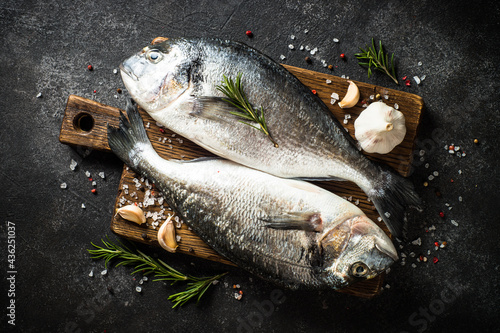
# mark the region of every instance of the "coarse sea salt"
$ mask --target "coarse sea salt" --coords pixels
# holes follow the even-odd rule
[[[285,55],[281,54],[283,55],[280,55],[280,60],[285,60],[286,59]]]
[[[60,184],[60,188],[62,189],[66,189],[67,188],[67,184],[64,182]]]
[[[70,166],[69,166],[72,171],[75,171],[76,167],[78,164],[75,160],[72,159],[70,163]]]
[[[333,82],[331,80],[327,79],[326,80],[326,84],[330,84]]]
[[[90,177],[91,175],[92,174],[88,171],[85,171],[85,173],[86,177]]]
[[[99,175],[102,179],[105,179],[105,173],[103,172],[99,172],[98,176]]]
[[[421,81],[419,77],[418,76],[414,76],[413,78],[417,84],[418,86],[421,82]]]
[[[333,38],[333,42],[338,43],[339,43],[339,39],[337,38]]]
[[[288,47],[288,48],[292,50],[295,49],[294,45],[293,44],[289,44]]]

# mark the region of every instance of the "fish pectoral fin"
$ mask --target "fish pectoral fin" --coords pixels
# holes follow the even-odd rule
[[[214,96],[201,96],[197,97],[192,97],[192,110],[190,113],[191,116],[202,118],[219,121],[222,119],[226,120],[228,116],[231,117],[236,113],[241,113],[237,108],[226,101],[223,98]]]
[[[322,219],[320,213],[300,212],[297,213],[293,212],[277,216],[271,216],[262,219],[265,227],[274,229],[289,230],[301,230],[313,232],[322,232],[323,226]]]
[[[346,179],[341,178],[333,176],[330,176],[326,177],[298,177],[293,179],[304,181],[346,181]]]

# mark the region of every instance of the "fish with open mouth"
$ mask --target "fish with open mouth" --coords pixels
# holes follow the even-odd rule
[[[146,134],[143,122],[136,108],[130,102],[127,106],[127,118],[121,113],[119,128],[108,127],[108,142],[112,151],[135,171],[150,179],[162,193],[167,203],[199,237],[220,254],[239,266],[258,276],[282,286],[295,289],[301,287],[309,289],[338,289],[360,280],[372,278],[385,270],[398,258],[396,249],[387,235],[356,206],[332,193],[305,181],[281,178],[220,158],[205,158],[189,161],[165,160],[156,153]]]
[[[155,42],[124,61],[120,66],[122,79],[132,98],[159,123],[217,155],[244,165],[284,178],[299,178],[309,180],[349,180],[357,184],[370,198],[393,235],[400,238],[403,233],[405,211],[408,206],[418,206],[419,199],[410,182],[391,171],[385,166],[369,160],[358,149],[355,142],[346,132],[324,103],[295,77],[280,65],[256,50],[241,43],[225,40],[205,38],[162,38],[162,42]],[[216,89],[224,75],[233,77],[243,72],[241,81],[249,101],[254,106],[263,107],[268,128],[279,147],[275,147],[265,135],[244,123],[230,113],[238,110],[222,99],[222,93]]]

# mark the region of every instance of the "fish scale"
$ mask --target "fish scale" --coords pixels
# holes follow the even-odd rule
[[[279,177],[330,180],[346,180],[354,182],[368,195],[391,232],[398,237],[402,237],[406,207],[418,205],[420,201],[413,189],[412,184],[384,166],[369,160],[360,152],[356,144],[329,110],[327,106],[295,77],[268,57],[243,44],[231,41],[206,38],[176,38],[146,47],[140,52],[124,61],[120,67],[123,81],[134,100],[158,122],[175,132],[180,134],[216,155]],[[222,93],[216,89],[224,75],[234,77],[242,72],[242,85],[250,103],[256,108],[263,107],[267,126],[278,148],[263,133],[241,122],[239,118],[229,113],[240,111],[222,100]]]
[[[383,271],[397,259],[397,253],[391,241],[379,227],[367,218],[359,208],[332,193],[304,181],[279,178],[220,158],[201,159],[190,161],[164,160],[155,152],[146,135],[142,120],[130,103],[127,107],[128,121],[122,114],[119,129],[108,128],[108,143],[113,152],[132,168],[152,181],[163,194],[167,203],[195,233],[216,251],[244,269],[282,286],[293,288],[341,288],[356,280],[353,270],[354,265],[362,265],[365,278],[371,278]],[[309,223],[320,220],[320,227]]]

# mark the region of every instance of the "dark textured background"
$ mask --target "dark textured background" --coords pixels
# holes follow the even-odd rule
[[[143,1],[133,4],[127,1],[44,1],[3,1],[0,6],[0,106],[0,158],[1,274],[7,271],[7,220],[16,223],[16,327],[7,324],[7,281],[3,278],[0,291],[0,331],[39,332],[195,332],[238,331],[347,332],[481,332],[499,330],[499,251],[498,184],[499,36],[500,8],[497,1]],[[107,235],[122,164],[114,155],[75,149],[59,143],[58,138],[65,102],[71,93],[123,108],[125,95],[114,96],[122,81],[113,72],[121,60],[148,44],[154,36],[218,36],[245,42],[278,61],[281,54],[286,55],[285,63],[324,72],[320,59],[337,66],[333,74],[393,88],[390,79],[377,73],[368,80],[366,70],[357,65],[353,54],[371,38],[382,39],[388,50],[396,53],[399,76],[427,75],[421,85],[395,87],[422,96],[426,106],[416,151],[424,149],[424,163],[417,158],[412,178],[426,210],[410,216],[410,241],[420,237],[423,245],[404,244],[403,253],[428,253],[439,258],[439,263],[418,263],[410,256],[405,265],[395,264],[387,278],[383,294],[369,301],[333,292],[294,292],[283,290],[282,304],[259,316],[259,304],[267,304],[275,287],[239,270],[185,256],[160,253],[161,257],[182,271],[197,274],[215,274],[230,269],[230,274],[206,295],[199,306],[191,304],[173,311],[167,296],[183,287],[148,281],[140,294],[134,291],[140,276],[130,276],[131,268],[113,268],[102,278],[103,261],[91,261],[85,249]],[[304,62],[305,51],[287,49],[292,33],[297,37],[292,44],[319,47],[311,65]],[[98,177],[98,195],[91,195],[86,169],[94,175],[103,170],[107,176],[105,182]],[[463,159],[450,154],[442,148],[452,143],[460,146],[467,154]],[[232,288],[223,285],[239,283],[245,293],[241,301],[234,300]],[[448,241],[448,247],[435,252],[434,241]],[[434,170],[440,174],[424,188],[423,183]],[[71,158],[79,163],[76,172],[69,170]],[[249,29],[255,33],[251,40],[244,33]],[[339,60],[339,53],[347,54],[347,61]],[[437,230],[426,233],[425,228],[434,225]],[[68,190],[59,189],[62,182],[68,183]],[[446,213],[444,220],[438,217],[439,210]],[[94,65],[94,72],[87,71],[87,64]],[[114,296],[107,291],[108,285],[114,289]],[[87,277],[92,269],[96,277]],[[145,248],[150,254],[157,250]]]

